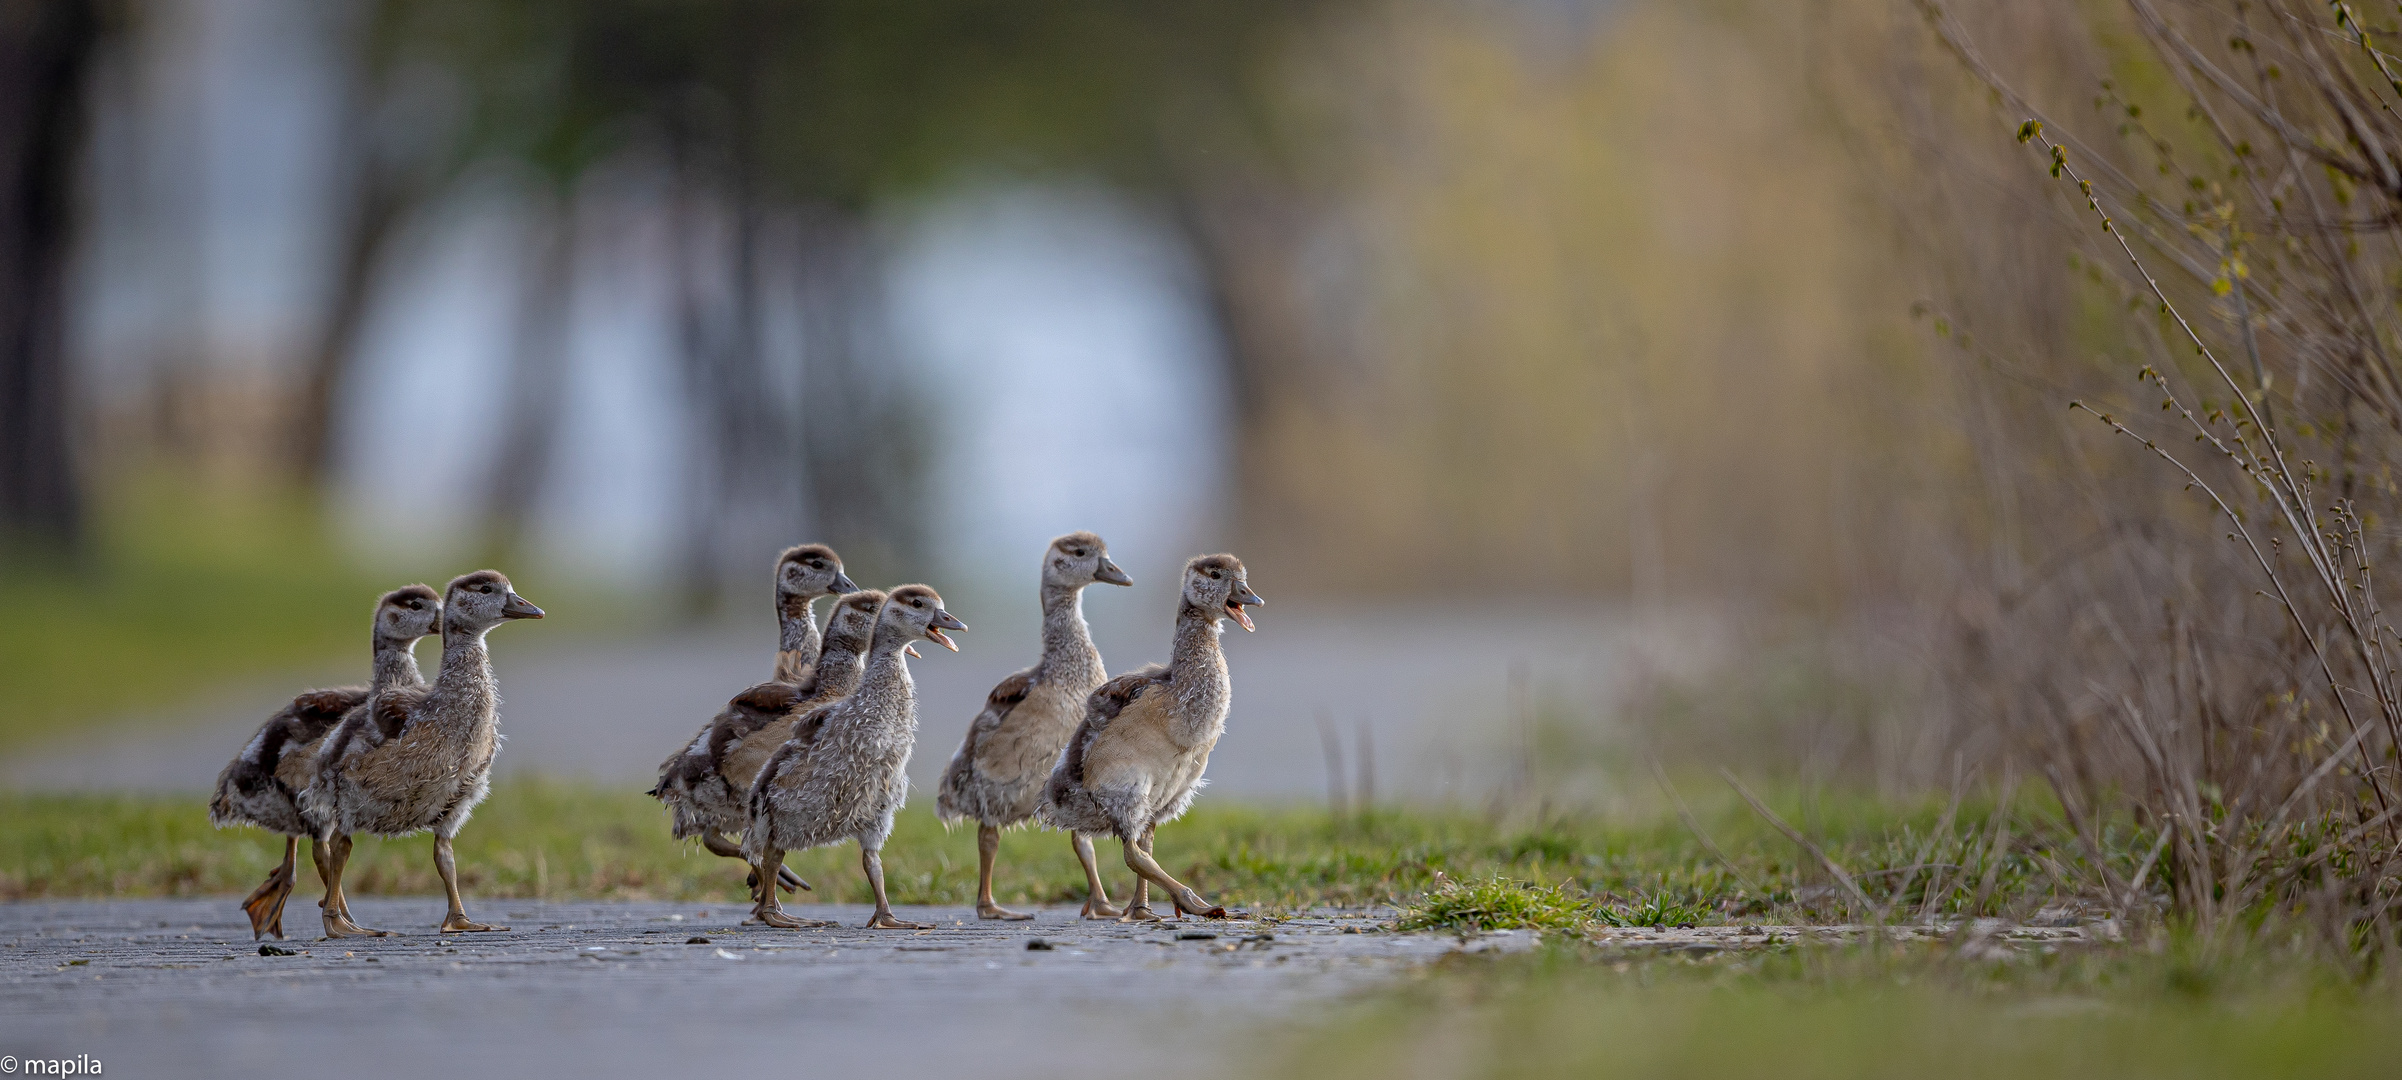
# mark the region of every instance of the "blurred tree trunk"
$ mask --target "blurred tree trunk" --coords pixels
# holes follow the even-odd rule
[[[758,34],[746,34],[727,44],[740,69],[733,87],[725,156],[731,228],[724,331],[718,335],[716,423],[712,427],[718,464],[721,542],[720,589],[729,579],[740,589],[786,545],[794,542],[799,496],[787,463],[793,447],[785,398],[773,385],[764,342],[763,245],[766,218],[759,127],[762,117]],[[755,5],[744,5],[730,27],[755,26],[759,15]]]
[[[721,346],[704,290],[707,279],[707,220],[712,184],[688,116],[672,118],[667,132],[673,192],[670,199],[673,288],[678,349],[691,437],[686,441],[688,475],[682,488],[676,568],[677,589],[686,616],[697,617],[715,610],[722,589],[720,521],[724,502],[722,414],[725,396]]]
[[[1307,377],[1311,355],[1302,291],[1291,266],[1306,225],[1299,203],[1268,184],[1224,177],[1186,175],[1167,191],[1174,221],[1195,258],[1202,280],[1204,307],[1216,332],[1232,410],[1228,423],[1234,438],[1231,482],[1244,493],[1235,503],[1236,527],[1245,537],[1298,527],[1305,533],[1317,507],[1295,503],[1285,486],[1290,471],[1268,457],[1276,452],[1262,443],[1275,409],[1308,410],[1326,390]]]
[[[78,547],[83,535],[83,505],[70,437],[73,389],[65,351],[65,278],[74,236],[73,199],[76,163],[84,129],[84,92],[101,31],[100,14],[92,0],[0,0],[0,527],[66,551]]]
[[[517,322],[509,362],[509,386],[503,413],[496,419],[502,438],[493,462],[484,511],[488,566],[508,562],[520,553],[527,526],[551,471],[566,394],[575,276],[577,220],[571,188],[555,183],[544,190],[528,210],[528,235],[524,242]]]
[[[812,535],[835,545],[850,560],[872,567],[898,568],[923,556],[922,484],[932,432],[919,419],[907,387],[899,382],[883,333],[882,270],[868,225],[857,212],[821,203],[804,209],[797,284],[803,335],[801,465],[807,481],[808,522]]]
[[[340,395],[353,365],[372,304],[375,276],[395,232],[423,193],[374,153],[363,97],[354,93],[352,105],[345,113],[336,166],[343,175],[337,196],[343,203],[337,228],[339,248],[323,318],[306,358],[292,436],[293,463],[298,480],[311,490],[322,490],[334,466],[333,422]]]

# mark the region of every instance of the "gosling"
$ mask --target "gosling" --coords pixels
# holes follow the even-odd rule
[[[442,664],[430,688],[379,693],[344,719],[329,742],[313,782],[301,793],[301,808],[319,839],[333,848],[328,860],[326,929],[328,937],[383,936],[388,934],[335,917],[353,832],[398,837],[432,830],[435,865],[445,887],[448,908],[440,932],[483,932],[509,929],[468,919],[457,883],[453,838],[489,791],[489,771],[500,744],[497,683],[490,665],[485,635],[506,621],[544,618],[543,610],[515,593],[506,576],[486,569],[453,579],[444,596]]]
[[[1223,619],[1234,618],[1247,632],[1256,629],[1243,607],[1265,604],[1249,586],[1244,565],[1230,554],[1196,556],[1185,568],[1170,661],[1112,679],[1088,696],[1083,719],[1053,771],[1038,818],[1047,826],[1086,836],[1110,834],[1121,840],[1127,865],[1138,876],[1133,899],[1121,917],[1125,921],[1158,919],[1147,907],[1147,886],[1160,886],[1181,913],[1224,919],[1230,914],[1166,873],[1151,855],[1156,826],[1184,814],[1202,785],[1209,753],[1223,733],[1231,699],[1231,683],[1220,641]],[[1096,889],[1093,902],[1106,903]]]
[[[671,831],[677,839],[698,836],[707,850],[726,857],[744,858],[737,841],[747,822],[749,792],[762,766],[793,733],[799,719],[818,707],[845,698],[859,686],[878,613],[887,596],[878,590],[862,590],[843,596],[831,611],[816,669],[801,685],[772,682],[755,685],[729,701],[692,751],[681,755],[653,793],[672,809]],[[786,890],[811,888],[788,868],[779,867],[779,882]],[[755,899],[759,880],[754,876],[746,884]]]
[[[794,734],[771,757],[752,786],[743,848],[760,883],[773,881],[785,853],[855,839],[860,847],[862,868],[873,891],[876,909],[868,928],[923,929],[923,925],[896,919],[890,908],[879,854],[908,791],[906,766],[914,746],[918,716],[906,656],[911,642],[920,635],[955,652],[958,646],[943,632],[967,627],[947,612],[932,587],[908,584],[892,591],[880,611],[860,687],[846,699],[817,708],[799,719]],[[762,887],[750,921],[781,928],[829,926],[830,922],[796,919],[782,910],[775,889]]]
[[[946,822],[972,819],[978,823],[978,916],[990,920],[1031,920],[1033,915],[1002,908],[993,897],[993,870],[1001,831],[1032,819],[1040,805],[1052,768],[1081,718],[1085,698],[1107,679],[1102,657],[1092,641],[1081,607],[1082,590],[1094,581],[1129,587],[1134,582],[1109,558],[1103,539],[1089,532],[1074,532],[1055,539],[1047,549],[1041,574],[1042,652],[1037,664],[1007,677],[993,690],[943,774],[937,794],[937,814]],[[1088,918],[1120,916],[1121,912],[1109,905],[1088,836],[1071,833],[1074,849],[1086,874],[1090,895],[1081,913]]]
[[[283,862],[241,903],[253,926],[254,940],[267,934],[284,939],[281,916],[294,884],[294,864],[298,838],[311,835],[312,860],[323,870],[324,852],[298,806],[298,792],[312,780],[317,754],[344,715],[364,705],[374,692],[425,686],[413,649],[418,640],[438,631],[442,600],[431,588],[417,583],[380,596],[372,622],[372,684],[305,692],[270,718],[220,774],[210,806],[210,821],[218,828],[247,823],[285,836]]]

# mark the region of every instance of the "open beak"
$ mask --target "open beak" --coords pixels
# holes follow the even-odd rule
[[[512,591],[508,594],[506,602],[501,612],[502,616],[509,619],[540,619],[546,616],[543,610]]]
[[[831,583],[831,588],[839,595],[854,593],[861,591],[858,585],[843,572],[838,570]]]
[[[1226,610],[1229,616],[1233,618],[1248,632],[1255,632],[1256,626],[1244,610],[1244,606],[1263,606],[1265,602],[1263,598],[1251,590],[1246,582],[1238,582],[1234,591],[1226,603]]]
[[[963,631],[967,629],[966,624],[950,614],[947,610],[937,608],[925,634],[927,638],[956,653],[959,649],[955,642],[942,632],[947,629]]]
[[[1128,575],[1110,559],[1105,555],[1100,558],[1095,574],[1095,580],[1104,583],[1123,586],[1133,586],[1133,579]]]

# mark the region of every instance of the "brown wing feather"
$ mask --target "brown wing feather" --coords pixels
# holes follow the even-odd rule
[[[1034,668],[1030,667],[1004,678],[989,694],[985,708],[971,723],[960,753],[962,760],[974,762],[977,745],[982,737],[999,728],[1016,706],[1024,701],[1035,684]]]
[[[736,744],[762,727],[778,719],[803,698],[800,689],[792,685],[772,681],[755,685],[735,695],[713,720],[704,756],[697,759],[687,757],[682,764],[687,784],[698,783],[708,774],[721,772],[727,756]]]
[[[1153,686],[1165,686],[1169,680],[1169,669],[1164,665],[1155,663],[1105,682],[1088,697],[1085,716],[1069,743],[1065,762],[1068,776],[1080,785],[1084,783],[1084,759],[1088,747],[1125,708]]]
[[[361,686],[313,691],[296,696],[288,707],[269,721],[258,764],[266,775],[271,776],[277,771],[283,751],[287,746],[303,744],[316,740],[335,728],[346,713],[369,699],[369,691]]]
[[[404,692],[388,692],[369,701],[370,714],[384,742],[389,742],[399,738],[414,710],[422,700],[420,696]]]
[[[784,746],[797,752],[806,750],[813,745],[837,703],[829,703],[811,710],[797,721],[794,733]]]

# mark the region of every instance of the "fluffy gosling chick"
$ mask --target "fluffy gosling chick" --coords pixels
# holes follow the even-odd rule
[[[344,715],[365,704],[373,692],[425,685],[412,648],[417,641],[438,631],[442,599],[428,586],[417,584],[388,592],[378,599],[372,623],[372,684],[305,692],[271,717],[220,774],[210,805],[210,822],[218,828],[247,823],[285,836],[283,861],[242,904],[252,923],[254,940],[268,933],[284,939],[281,916],[294,882],[294,864],[298,837],[311,835],[312,859],[322,864],[322,852],[298,806],[298,792],[311,781],[318,752]]]
[[[752,788],[743,848],[761,882],[772,881],[785,853],[855,839],[860,846],[862,867],[875,895],[876,910],[867,927],[920,929],[924,926],[896,919],[890,910],[879,853],[908,792],[906,766],[916,740],[917,712],[907,659],[909,643],[921,636],[956,652],[945,630],[964,630],[966,625],[946,611],[937,592],[921,584],[894,589],[880,611],[862,680],[854,694],[800,717],[794,733],[765,764]],[[770,926],[796,928],[830,923],[795,919],[780,908],[775,889],[762,887],[751,919]]]
[[[1156,826],[1186,811],[1202,783],[1209,753],[1223,732],[1231,700],[1231,683],[1219,640],[1223,619],[1233,618],[1248,631],[1255,627],[1243,608],[1265,603],[1248,585],[1245,568],[1234,556],[1221,554],[1195,557],[1185,567],[1170,660],[1108,681],[1088,697],[1083,720],[1052,773],[1039,815],[1044,825],[1084,835],[1111,834],[1121,840],[1127,865],[1138,877],[1134,899],[1121,918],[1132,921],[1157,918],[1147,908],[1147,885],[1157,885],[1169,895],[1179,912],[1223,919],[1228,913],[1167,874],[1151,855]]]
[[[465,914],[456,879],[453,838],[489,790],[489,770],[499,747],[497,682],[490,665],[485,635],[506,621],[543,618],[544,611],[515,593],[508,579],[497,571],[483,570],[453,579],[444,594],[442,665],[430,687],[379,694],[347,717],[331,739],[343,743],[337,756],[331,744],[313,782],[301,795],[302,808],[319,838],[333,846],[328,862],[326,927],[329,938],[385,934],[334,916],[353,833],[366,832],[390,838],[432,830],[436,868],[444,883],[448,905],[441,932],[476,932],[508,929],[471,921]]]
[[[1109,557],[1103,539],[1089,532],[1072,532],[1050,542],[1041,570],[1042,652],[1036,664],[1010,676],[995,687],[942,776],[937,795],[937,814],[946,822],[967,819],[978,821],[979,879],[976,910],[983,919],[1030,920],[1033,915],[1004,909],[993,899],[993,871],[1001,830],[1029,821],[1039,808],[1052,768],[1081,719],[1085,698],[1107,679],[1101,654],[1093,643],[1080,603],[1085,586],[1097,582],[1130,587],[1134,582]],[[1071,833],[1074,849],[1087,874],[1090,893],[1083,912],[1088,918],[1121,914],[1108,905],[1089,837]]]
[[[792,735],[799,718],[816,708],[847,696],[859,686],[878,613],[887,596],[881,591],[861,590],[843,596],[831,610],[817,667],[801,685],[772,682],[755,685],[730,700],[692,751],[680,756],[652,794],[668,804],[673,814],[671,830],[676,838],[697,837],[712,854],[744,859],[737,840],[747,821],[749,792],[764,762]],[[779,884],[787,890],[810,887],[788,868],[779,868]],[[754,876],[747,884],[755,891],[758,883]]]

